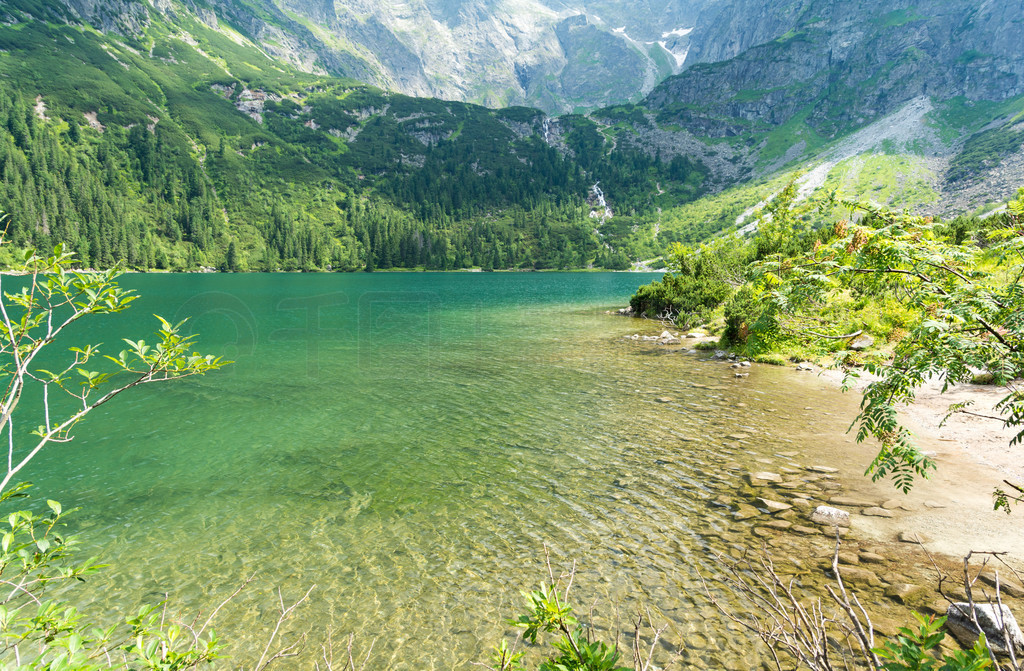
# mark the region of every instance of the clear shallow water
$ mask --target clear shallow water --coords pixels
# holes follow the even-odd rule
[[[605,314],[653,276],[618,274],[135,275],[123,281],[143,295],[128,313],[108,318],[82,336],[106,342],[153,331],[152,313],[191,319],[202,349],[236,360],[230,368],[203,378],[141,389],[99,410],[82,425],[75,446],[45,452],[28,475],[40,494],[83,508],[75,523],[88,548],[113,566],[91,589],[97,608],[124,609],[168,595],[183,612],[208,611],[254,571],[258,580],[224,610],[219,629],[231,639],[236,662],[251,660],[273,625],[277,586],[293,598],[317,586],[287,632],[356,634],[357,648],[377,639],[369,668],[454,669],[482,660],[520,609],[519,592],[545,577],[545,545],[556,564],[580,563],[574,595],[583,612],[597,600],[601,627],[630,629],[630,613],[642,602],[671,627],[667,642],[683,646],[686,665],[752,668],[757,657],[749,641],[729,631],[703,596],[696,573],[717,574],[712,551],[760,545],[752,521],[737,522],[731,500],[744,492],[743,473],[797,464],[805,449],[835,465],[862,466],[841,435],[852,400],[814,385],[793,385],[790,372],[761,367],[743,381],[724,365],[620,339],[645,324]],[[779,537],[772,545],[795,558],[805,556],[811,543],[827,554],[829,541]],[[803,487],[819,494],[833,486],[827,481]],[[824,407],[836,412],[835,421],[820,415]]]

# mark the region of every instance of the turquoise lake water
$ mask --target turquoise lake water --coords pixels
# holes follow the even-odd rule
[[[112,612],[168,597],[179,612],[208,611],[255,571],[257,579],[221,613],[219,629],[231,643],[234,662],[252,661],[274,623],[277,587],[293,599],[317,585],[284,634],[309,633],[311,642],[355,634],[357,651],[372,648],[370,669],[470,669],[502,635],[515,633],[503,623],[520,612],[520,592],[546,577],[545,547],[557,567],[579,566],[574,588],[580,611],[598,603],[598,629],[625,628],[640,602],[669,626],[666,645],[682,645],[687,665],[750,668],[758,658],[749,641],[730,632],[701,593],[697,572],[716,573],[712,552],[759,543],[720,498],[737,492],[748,464],[759,459],[758,470],[789,463],[805,445],[839,451],[845,419],[807,425],[807,406],[848,408],[855,401],[814,385],[785,393],[789,372],[759,367],[750,380],[737,380],[725,365],[621,338],[634,332],[661,332],[657,325],[604,313],[625,304],[637,286],[659,276],[619,273],[319,275],[132,275],[121,281],[142,296],[127,313],[100,319],[77,337],[109,343],[154,331],[153,312],[174,319],[190,317],[202,351],[220,354],[236,363],[210,376],[132,390],[87,418],[74,445],[49,448],[26,473],[40,495],[82,508],[74,524],[89,553],[97,553],[113,567],[87,587],[94,607]]]

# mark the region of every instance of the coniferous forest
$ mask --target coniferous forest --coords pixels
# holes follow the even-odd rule
[[[210,267],[227,270],[493,269],[628,268],[632,259],[656,256],[671,239],[656,240],[631,217],[655,213],[656,184],[674,203],[691,200],[703,192],[708,172],[698,162],[679,157],[669,162],[624,143],[615,148],[590,118],[569,116],[559,122],[556,138],[544,138],[546,117],[530,108],[491,110],[473,105],[392,94],[348,80],[289,72],[257,51],[244,49],[221,34],[181,17],[194,44],[183,39],[180,27],[157,21],[136,36],[106,35],[76,24],[32,22],[0,27],[0,73],[10,85],[0,90],[0,208],[11,215],[6,238],[17,247],[65,245],[88,267],[107,267],[118,261],[137,269],[187,270]],[[26,1],[1,10],[7,19],[24,19],[24,11],[58,11]],[[600,217],[592,188],[599,183],[617,217]]]

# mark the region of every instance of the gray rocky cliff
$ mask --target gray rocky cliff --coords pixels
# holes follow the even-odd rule
[[[1024,93],[1024,59],[1021,52],[1020,16],[1024,16],[1022,0],[990,0],[980,3],[963,0],[929,0],[912,5],[872,0],[857,3],[800,0],[776,10],[762,0],[736,0],[728,5],[709,8],[691,38],[691,49],[698,61],[681,74],[664,81],[645,101],[649,107],[697,132],[713,136],[737,135],[752,124],[781,125],[799,115],[828,137],[889,113],[921,94],[945,100],[959,95],[975,100],[1000,100]]]

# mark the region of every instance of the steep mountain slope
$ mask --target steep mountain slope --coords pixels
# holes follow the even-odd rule
[[[577,116],[554,123],[537,110],[515,108],[495,111],[472,105],[392,94],[349,80],[303,74],[269,55],[221,22],[214,29],[178,3],[147,14],[130,3],[103,15],[107,34],[79,22],[65,5],[37,0],[17,0],[0,7],[0,75],[7,84],[0,93],[0,207],[13,215],[7,239],[43,247],[64,241],[86,262],[105,265],[122,258],[132,265],[180,268],[227,264],[250,268],[539,267],[627,266],[629,256],[654,253],[656,243],[630,224],[607,232],[586,199],[598,180],[624,210],[650,211],[655,183],[671,184],[672,203],[701,193],[706,170],[684,158],[665,165],[640,152],[607,148],[594,123]]]
[[[128,0],[8,0],[0,11],[0,208],[13,214],[7,237],[19,244],[70,244],[87,263],[189,268],[207,265],[256,269],[296,268],[626,267],[631,259],[655,257],[672,241],[695,241],[744,223],[743,212],[801,171],[802,194],[826,189],[884,204],[924,208],[939,214],[1003,199],[1019,184],[1014,168],[1024,162],[1020,57],[1012,50],[1015,0],[984,3],[973,15],[963,0],[871,14],[883,8],[874,0],[857,4],[872,17],[867,23],[853,4],[802,0],[775,6],[744,0],[702,5],[703,25],[673,35],[704,55],[739,53],[722,62],[698,64],[659,85],[642,103],[553,118],[530,108],[488,109],[470,104],[410,97],[319,71],[332,52],[306,52],[313,29],[275,5],[157,0],[152,6]],[[590,20],[568,16],[554,28],[563,51],[605,34]],[[566,65],[566,91],[593,91],[587,76],[605,77],[599,62],[584,68]],[[477,4],[470,0],[434,6],[434,23],[461,21]],[[722,47],[714,41],[732,24],[736,39]],[[323,3],[318,11],[327,22],[340,3]],[[624,22],[619,33],[641,35],[642,25]],[[679,19],[665,1],[665,22]],[[628,76],[652,83],[641,68]],[[397,64],[403,51],[387,51]]]
[[[910,100],[924,94],[944,101],[961,95],[973,100],[1001,100],[1024,93],[1024,61],[1020,49],[1024,2],[1009,0],[982,2],[932,0],[895,10],[891,2],[875,1],[852,3],[805,0],[788,4],[769,21],[758,22],[753,46],[715,65],[694,65],[683,74],[661,84],[645,102],[662,117],[701,128],[707,135],[720,137],[744,132],[759,123],[780,126],[799,116],[808,126],[826,138],[894,111]],[[748,10],[764,4],[753,0],[735,1],[727,19],[693,37],[698,60],[715,61],[733,49],[722,50],[719,34],[725,31],[741,43],[751,41]]]
[[[923,195],[904,204],[922,205],[940,214],[958,206],[976,206],[1011,195],[1016,187],[1011,172],[999,166],[1021,152],[1020,115],[1024,90],[1024,56],[1019,49],[1024,3],[1016,0],[918,2],[912,6],[873,1],[839,3],[815,0],[768,4],[755,0],[737,0],[705,7],[690,38],[689,69],[661,83],[631,114],[644,122],[634,124],[625,141],[666,156],[682,153],[699,157],[722,183],[762,179],[789,165],[812,171],[808,184],[822,186],[831,169],[856,156],[877,154],[867,165],[887,162],[910,166]],[[855,170],[858,180],[905,178],[889,169]],[[864,195],[877,189],[864,183],[855,190]],[[842,140],[851,133],[870,127],[854,141]]]
[[[705,0],[650,0],[627,4],[598,0],[334,0],[192,0],[175,10],[167,0],[157,0],[154,5],[160,12],[190,11],[212,28],[223,22],[271,54],[306,72],[350,77],[411,95],[468,101],[496,107],[526,103],[556,113],[639,99],[666,76],[679,70],[686,52],[686,29]],[[144,20],[144,5],[116,0],[63,0],[70,11],[89,23],[131,34]]]

